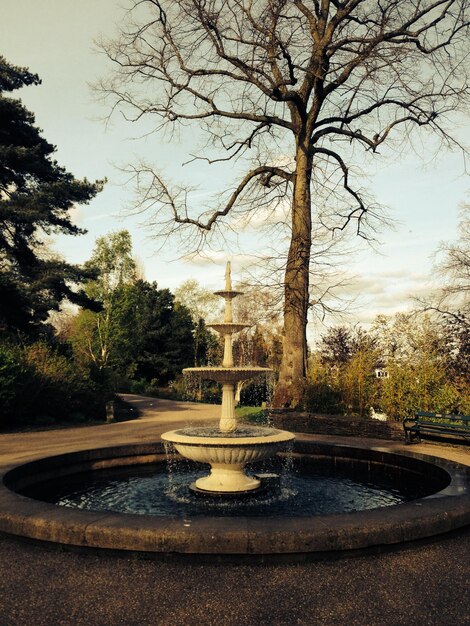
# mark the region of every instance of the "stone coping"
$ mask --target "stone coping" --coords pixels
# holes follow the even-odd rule
[[[287,518],[265,517],[158,517],[90,511],[67,508],[31,499],[13,491],[47,478],[107,467],[164,461],[162,443],[117,446],[62,454],[7,468],[0,483],[0,531],[24,538],[83,548],[108,549],[166,556],[171,554],[208,556],[223,555],[259,558],[267,555],[307,557],[324,554],[339,553],[393,545],[438,535],[470,524],[470,467],[410,451],[397,453],[378,446],[341,445],[298,439],[293,453],[303,455],[323,455],[385,464],[446,479],[447,486],[433,495],[399,505],[339,515]]]

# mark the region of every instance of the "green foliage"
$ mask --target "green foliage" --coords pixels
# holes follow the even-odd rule
[[[306,411],[330,414],[337,414],[343,412],[343,406],[341,396],[341,392],[338,377],[338,370],[323,364],[319,357],[315,356],[311,361],[308,381],[305,392],[303,405]]]
[[[204,319],[200,318],[198,319],[194,334],[194,366],[215,365],[221,362],[223,355],[222,346],[214,332],[210,331],[207,327]]]
[[[329,329],[321,341],[319,352],[311,360],[309,379],[304,398],[304,405],[307,410],[323,413],[345,413],[361,415],[368,415],[371,406],[376,405],[378,388],[374,370],[380,363],[380,356],[375,346],[375,341],[360,328],[350,329],[343,327],[334,327]]]
[[[439,355],[428,351],[419,362],[409,363],[391,362],[389,366],[389,378],[383,381],[381,387],[381,406],[385,412],[396,419],[400,419],[406,415],[410,415],[417,411],[425,411],[449,413],[461,413],[466,414],[470,407],[468,389],[459,389],[452,380],[447,377],[445,365]]]
[[[134,331],[133,346],[129,346],[135,378],[150,381],[155,379],[158,385],[165,385],[179,373],[183,367],[193,364],[193,350],[192,323],[188,313],[186,320],[190,325],[185,327],[184,310],[174,306],[174,299],[169,290],[158,290],[156,283],[151,284],[143,281],[139,281],[128,290],[128,296],[131,308],[129,312],[134,321]]]
[[[62,350],[63,346],[53,347],[43,340],[31,343],[4,344],[0,346],[0,428],[7,426],[18,426],[23,424],[50,423],[69,420],[76,421],[83,417],[99,419],[104,417],[104,405],[108,395],[107,388],[94,379],[91,372],[80,367]]]
[[[156,283],[151,284],[144,281],[139,281],[133,286],[131,296],[134,302],[134,307],[136,338],[133,354],[135,369],[135,377],[149,380],[156,379],[159,385],[165,385],[176,378],[184,367],[192,366],[194,359],[194,350],[193,327],[191,316],[187,308],[174,302],[174,297],[168,289],[158,290]]]
[[[362,346],[355,349],[350,359],[344,366],[341,374],[342,388],[342,402],[347,411],[363,416],[368,414],[371,406],[376,405],[378,393],[375,371],[378,361],[378,356],[375,350],[370,346]]]
[[[177,302],[168,289],[159,290],[157,284],[137,278],[135,262],[132,257],[132,243],[128,231],[120,231],[98,239],[92,256],[87,266],[98,274],[86,287],[87,293],[101,303],[102,310],[96,313],[82,309],[73,321],[67,335],[77,360],[85,366],[93,366],[110,380],[114,388],[149,393],[167,385],[181,375],[181,370],[194,364],[194,330],[191,315],[187,307]]]
[[[390,415],[398,419],[419,410],[435,412],[458,413],[463,411],[467,401],[470,382],[467,378],[465,383],[461,378],[462,370],[451,368],[457,355],[455,346],[448,342],[446,328],[440,322],[432,320],[428,317],[408,317],[398,315],[392,327],[395,338],[396,348],[393,358],[388,359],[389,378],[381,381],[381,407]]]
[[[13,349],[6,345],[0,346],[0,417],[2,421],[14,412],[15,408],[15,401],[20,392],[23,388],[23,380],[26,370],[24,366],[19,360]]]
[[[272,392],[272,382],[267,377],[263,376],[243,384],[240,393],[240,404],[243,406],[258,406],[264,403],[268,403]]]
[[[91,259],[84,265],[96,275],[95,279],[87,283],[86,291],[92,298],[102,303],[104,309],[108,309],[108,301],[112,299],[114,291],[125,285],[135,282],[136,278],[136,263],[132,256],[132,242],[130,234],[126,229],[121,231],[113,232],[96,240]]]
[[[102,183],[76,179],[53,159],[55,148],[42,137],[40,131],[34,124],[34,115],[25,108],[20,101],[4,95],[23,86],[40,84],[39,78],[24,68],[14,67],[0,56],[0,327],[4,333],[21,331],[29,334],[38,333],[51,310],[58,310],[63,299],[82,305],[94,306],[93,301],[81,290],[75,287],[91,276],[90,272],[45,254],[47,237],[55,233],[77,235],[84,232],[72,223],[69,210],[76,204],[88,203],[102,188]]]
[[[98,238],[91,258],[85,265],[95,278],[87,282],[85,289],[88,296],[100,304],[101,310],[94,313],[83,309],[72,324],[71,340],[77,354],[82,362],[91,361],[99,371],[110,367],[118,371],[120,375],[126,375],[120,367],[120,355],[126,353],[136,331],[130,309],[133,305],[129,303],[128,290],[136,282],[136,266],[132,254],[132,244],[129,232],[124,230]]]

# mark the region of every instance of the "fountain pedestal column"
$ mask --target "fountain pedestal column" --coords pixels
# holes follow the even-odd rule
[[[222,388],[222,400],[221,415],[219,425],[220,432],[225,432],[227,433],[232,432],[236,429],[237,423],[235,412],[235,405],[234,398],[235,388],[234,384],[228,383],[223,383]]]

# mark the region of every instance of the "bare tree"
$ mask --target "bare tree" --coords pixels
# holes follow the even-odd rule
[[[450,243],[444,243],[439,247],[435,269],[436,274],[441,280],[441,286],[427,298],[417,298],[418,313],[427,312],[432,312],[452,323],[456,323],[469,328],[470,324],[470,205],[466,204],[462,206],[458,241]]]
[[[459,238],[457,242],[442,246],[441,252],[445,254],[438,266],[438,270],[445,283],[440,294],[438,306],[442,308],[450,303],[453,310],[458,309],[469,317],[470,315],[470,205],[467,204],[462,207],[462,217],[459,227]]]
[[[250,216],[269,211],[288,198],[290,203],[290,241],[284,277],[284,341],[281,374],[273,402],[278,406],[297,406],[303,391],[307,353],[306,328],[309,305],[309,272],[312,242],[312,223],[321,219],[333,232],[352,227],[364,237],[366,223],[375,213],[352,169],[356,147],[374,153],[394,136],[412,138],[414,127],[425,127],[437,133],[445,145],[457,145],[448,130],[452,114],[468,101],[467,68],[469,0],[135,0],[119,39],[105,45],[106,52],[116,64],[116,73],[101,87],[127,118],[135,121],[148,116],[157,120],[155,131],[167,127],[187,133],[194,123],[207,140],[201,152],[190,157],[218,165],[226,163],[237,178],[226,194],[221,192],[210,211],[201,212],[191,203],[190,188],[170,185],[162,174],[145,165],[134,166],[142,194],[142,205],[165,235],[177,229],[188,239],[187,228],[202,234],[227,228],[229,215]],[[311,212],[319,186],[335,191],[334,209],[324,216]],[[337,188],[344,192],[338,201]]]

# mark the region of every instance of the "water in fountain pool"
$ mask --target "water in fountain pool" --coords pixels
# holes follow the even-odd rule
[[[202,496],[191,492],[187,486],[208,471],[204,468],[188,461],[178,461],[177,471],[167,470],[166,463],[108,470],[101,470],[40,483],[23,491],[24,495],[74,508],[158,516],[195,516],[199,515],[226,516],[253,516],[268,515],[284,517],[334,514],[394,505],[426,495],[423,486],[412,480],[398,480],[389,475],[374,476],[363,469],[332,468],[321,463],[299,463],[292,458],[290,471],[285,472],[285,462],[276,458],[249,468],[250,472],[274,472],[283,474],[280,485],[246,497],[233,496],[227,499],[212,495]]]

